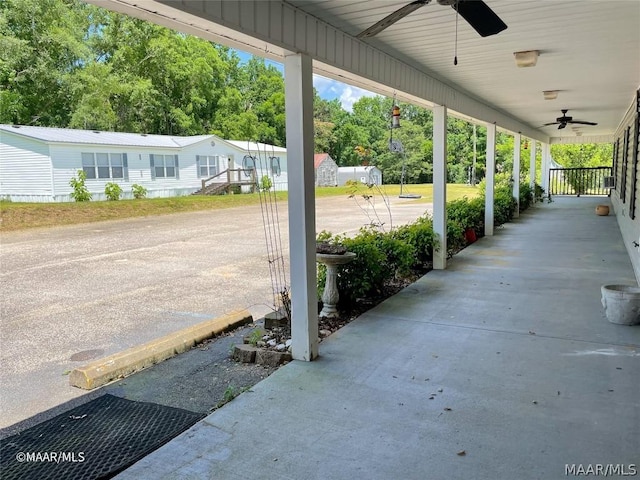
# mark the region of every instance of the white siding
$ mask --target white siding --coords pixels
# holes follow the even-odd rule
[[[616,187],[611,192],[611,199],[625,244],[630,255],[631,262],[635,271],[636,279],[640,284],[640,247],[635,245],[640,243],[640,186],[640,169],[637,165],[634,172],[634,152],[640,148],[635,135],[635,130],[638,126],[640,112],[636,108],[636,99],[616,132],[619,146],[615,176],[616,180]],[[623,167],[625,157],[624,146],[624,139],[626,130],[629,129],[629,140],[627,145],[626,168]],[[635,186],[635,218],[631,218],[632,209],[631,203]],[[621,193],[623,186],[626,190],[623,201]],[[633,176],[636,175],[635,182]]]
[[[40,139],[34,139],[0,130],[0,196],[16,201],[63,202],[72,201],[70,181],[83,167],[82,154],[126,154],[127,167],[123,178],[90,178],[85,181],[94,201],[105,200],[104,188],[107,183],[112,182],[119,184],[123,191],[122,198],[133,198],[132,185],[137,184],[147,189],[149,198],[166,197],[188,195],[200,189],[202,180],[197,163],[198,156],[218,157],[218,172],[232,168],[242,168],[242,158],[248,154],[247,150],[214,137],[205,137],[196,143],[180,146],[113,145],[80,143],[50,142]],[[287,190],[287,169],[286,152],[258,152],[249,153],[259,158],[257,162],[257,181],[264,175],[270,176],[275,190]],[[154,177],[151,167],[151,155],[178,155],[178,178]],[[280,157],[280,175],[273,174],[267,155]],[[219,181],[226,182],[226,175],[222,175]]]
[[[345,185],[348,180],[351,180],[364,183],[370,183],[380,185],[382,184],[382,172],[376,167],[372,166],[368,167],[355,166],[351,167],[338,167],[338,185]]]
[[[22,201],[32,201],[41,196],[50,201],[53,195],[51,177],[51,165],[48,146],[43,142],[0,131],[0,198],[17,195],[28,195]]]

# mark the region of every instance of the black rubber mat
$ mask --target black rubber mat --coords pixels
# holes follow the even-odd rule
[[[3,480],[18,479],[56,480],[79,479],[104,479],[112,477],[173,438],[203,418],[203,414],[151,403],[131,401],[107,394],[11,437],[3,439],[0,446],[0,476]]]

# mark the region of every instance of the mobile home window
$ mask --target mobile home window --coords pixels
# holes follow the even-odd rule
[[[179,179],[178,155],[165,155],[151,154],[150,158],[152,177],[155,178],[174,178]]]
[[[203,177],[203,178],[215,176],[219,173],[219,156],[197,156],[196,158],[198,166],[198,171],[199,177]]]
[[[116,153],[90,153],[86,152],[82,154],[82,168],[86,175],[87,179],[125,179],[127,174],[126,169],[126,154]]]

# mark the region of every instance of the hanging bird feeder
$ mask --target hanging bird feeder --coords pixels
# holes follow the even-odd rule
[[[396,128],[400,128],[400,110],[399,106],[395,105],[394,104],[392,111],[392,121],[391,128],[395,129]]]

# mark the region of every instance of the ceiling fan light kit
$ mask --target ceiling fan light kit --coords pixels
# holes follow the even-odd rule
[[[558,90],[550,90],[546,91],[543,91],[543,95],[545,100],[554,100],[557,98],[558,94]]]
[[[515,58],[516,64],[519,68],[527,67],[531,67],[536,65],[539,54],[539,50],[530,50],[528,51],[520,51],[513,54]]]

